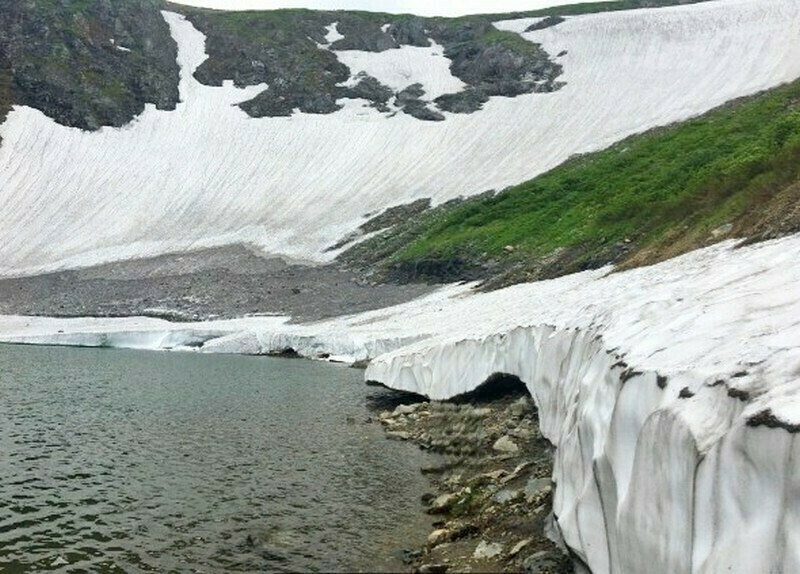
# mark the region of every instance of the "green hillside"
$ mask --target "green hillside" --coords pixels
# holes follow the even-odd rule
[[[798,181],[800,174],[800,80],[766,93],[729,104],[693,120],[632,137],[600,152],[577,157],[547,173],[490,197],[428,212],[416,218],[412,226],[390,231],[356,248],[362,254],[372,249],[381,256],[380,266],[391,275],[404,279],[419,278],[451,280],[504,272],[507,282],[559,274],[618,261],[627,266],[652,262],[731,236],[765,238],[797,229],[800,223]]]

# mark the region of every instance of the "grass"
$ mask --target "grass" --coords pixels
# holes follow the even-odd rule
[[[390,263],[444,259],[457,255],[478,258],[504,257],[504,246],[515,246],[514,258],[543,257],[557,249],[579,247],[586,258],[618,242],[630,242],[643,247],[654,247],[679,235],[694,234],[703,238],[720,225],[759,212],[775,194],[800,178],[800,80],[763,94],[724,106],[690,121],[635,136],[597,153],[574,158],[553,170],[491,198],[457,207],[434,223],[427,231],[390,258]]]

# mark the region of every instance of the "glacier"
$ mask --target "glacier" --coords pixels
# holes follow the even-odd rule
[[[287,118],[251,118],[234,104],[253,98],[263,87],[203,86],[191,74],[206,58],[205,37],[179,14],[164,13],[179,49],[181,103],[174,112],[158,111],[151,105],[129,125],[90,133],[58,125],[37,110],[15,106],[0,130],[0,276],[16,276],[229,244],[248,244],[268,254],[309,262],[326,262],[338,253],[325,250],[359,227],[367,214],[429,196],[437,204],[453,198],[517,184],[555,166],[575,154],[600,149],[631,134],[691,117],[729,101],[800,77],[800,4],[794,0],[728,0],[681,6],[577,16],[551,28],[525,34],[530,19],[500,21],[495,24],[541,44],[563,66],[565,86],[556,92],[492,99],[476,114],[447,114],[444,122],[422,122],[403,113],[383,114],[356,100],[343,100],[344,109],[332,115],[300,114]],[[403,48],[376,54],[342,52],[341,60],[354,66],[352,73],[367,69],[398,87],[406,75],[408,83],[422,82],[434,94],[458,86],[437,46],[426,48]]]
[[[556,446],[554,512],[565,542],[593,573],[738,573],[800,571],[800,470],[800,234],[747,247],[729,241],[649,267],[619,272],[607,268],[485,293],[474,292],[471,285],[453,285],[399,306],[311,324],[290,324],[285,317],[255,317],[179,325],[156,319],[59,319],[40,317],[0,317],[0,342],[123,347],[219,353],[263,354],[291,348],[305,356],[345,361],[372,358],[365,378],[438,400],[469,392],[497,373],[516,375],[525,382],[537,405],[542,433]]]

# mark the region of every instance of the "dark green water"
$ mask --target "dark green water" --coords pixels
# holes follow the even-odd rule
[[[398,569],[397,551],[423,542],[429,525],[418,500],[426,484],[418,469],[431,461],[413,446],[385,440],[377,426],[360,424],[368,414],[368,396],[377,392],[362,385],[360,371],[320,363],[262,358],[101,350],[0,346],[0,572],[234,572]]]

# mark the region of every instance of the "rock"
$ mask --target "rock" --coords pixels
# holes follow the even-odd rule
[[[510,454],[515,454],[519,451],[519,447],[516,444],[508,435],[504,435],[496,441],[493,445],[493,449],[498,452]]]
[[[515,247],[512,245],[507,245],[503,248],[505,252],[510,254],[514,252],[515,251]]]
[[[387,438],[391,439],[396,440],[406,441],[411,439],[411,435],[409,432],[401,431],[387,431],[386,434]]]
[[[454,494],[443,494],[434,499],[429,510],[430,513],[446,513],[458,501],[458,495]]]
[[[507,477],[502,478],[500,482],[504,485],[514,480],[520,476],[532,463],[528,462],[518,465]]]
[[[446,564],[427,564],[421,566],[418,570],[419,574],[443,574],[447,572],[450,567]]]
[[[492,498],[493,501],[499,504],[507,504],[519,499],[523,496],[521,490],[503,489],[496,493]]]
[[[497,481],[501,479],[507,474],[507,471],[503,469],[498,469],[498,470],[487,472],[479,476],[481,477],[485,477],[493,481]]]
[[[497,543],[488,543],[482,539],[476,548],[473,554],[473,559],[491,559],[497,557],[502,553],[503,549],[502,545]]]
[[[733,225],[729,222],[718,227],[711,232],[712,237],[715,239],[728,235],[733,229]]]
[[[461,474],[454,474],[447,477],[444,482],[447,486],[452,487],[458,487],[461,483],[463,478]]]
[[[559,567],[560,559],[547,551],[540,551],[525,559],[523,563],[523,571],[530,574],[538,574],[544,571],[554,570]]]
[[[427,543],[429,547],[437,546],[449,540],[451,534],[449,530],[445,529],[437,529],[432,531],[427,538]]]
[[[531,478],[525,487],[524,492],[526,499],[530,501],[544,494],[549,493],[552,489],[551,480],[548,478]]]
[[[421,404],[415,404],[413,405],[398,405],[393,412],[392,416],[396,416],[409,415],[416,412],[420,405]]]
[[[523,397],[512,404],[509,409],[513,416],[521,417],[531,411],[531,405],[529,400],[527,397]]]
[[[509,553],[509,557],[513,558],[529,545],[533,543],[533,539],[528,538],[519,542],[513,547]]]
[[[528,441],[532,439],[536,436],[532,430],[522,427],[518,427],[510,432],[509,434],[514,437],[524,441]]]
[[[55,559],[51,565],[53,567],[64,566],[69,564],[69,562],[62,556],[60,556]]]

